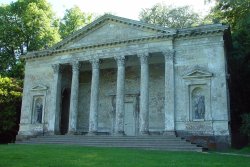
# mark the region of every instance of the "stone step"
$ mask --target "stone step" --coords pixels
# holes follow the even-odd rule
[[[202,152],[202,148],[200,147],[192,147],[174,146],[157,146],[141,145],[142,146],[136,145],[100,145],[82,144],[78,144],[76,145],[91,147],[106,147],[123,148],[134,148],[152,150],[157,150],[174,151],[191,151]],[[16,143],[19,144],[45,144],[68,145],[75,145],[76,143],[44,143]]]
[[[195,146],[190,144],[191,143],[185,143],[187,144],[183,143],[179,144],[180,143],[132,143],[116,142],[109,142],[111,143],[103,142],[85,142],[69,141],[33,141],[29,142],[20,142],[23,143],[41,143],[39,144],[46,143],[46,144],[53,143],[62,143],[60,144],[67,143],[79,144],[94,145],[139,145],[156,146],[193,146],[191,147]]]
[[[89,137],[83,136],[85,137],[41,137],[41,138],[39,137],[40,140],[50,139],[53,140],[58,140],[62,139],[67,140],[101,140],[105,141],[112,140],[120,140],[127,141],[125,140],[134,141],[184,141],[180,138],[149,138],[151,137],[143,138],[135,138],[121,137],[117,138],[119,137]],[[36,139],[35,137],[34,139]]]
[[[91,143],[95,144],[102,143],[109,144],[116,143],[121,144],[119,143],[126,144],[140,144],[157,145],[190,145],[190,143],[176,142],[131,142],[115,141],[110,141],[106,142],[98,141],[73,141],[57,140],[59,141],[52,140],[48,140],[44,141],[40,140],[32,140],[34,141],[29,141],[34,143],[37,142],[42,142],[40,143],[47,142],[54,142],[67,143],[71,142],[69,143]]]
[[[173,142],[171,141],[176,142],[176,141],[183,142],[183,141],[185,142],[184,140],[176,139],[177,140],[173,139],[121,139],[123,138],[119,139],[115,139],[109,138],[110,139],[104,138],[97,139],[85,138],[33,138],[29,140],[75,140],[90,141],[94,141],[94,140],[98,141],[102,140],[100,141],[116,141],[114,140],[121,141],[131,141],[138,142],[136,141],[145,142],[143,141],[147,142],[151,142],[150,141],[154,142],[158,141],[156,142]]]
[[[180,138],[171,136],[97,136],[69,135],[55,135],[51,136],[41,136],[36,138],[32,138],[29,140],[21,141],[17,141],[16,144],[56,144],[77,145],[86,146],[103,147],[107,147],[138,148],[156,150],[164,150],[187,151],[202,151],[202,148],[192,144]]]
[[[173,137],[175,136],[171,137],[167,136],[166,137],[160,136],[161,137],[153,136],[144,136],[146,137],[142,136],[94,136],[74,135],[76,136],[72,135],[52,135],[54,136],[50,135],[52,136],[39,136],[39,138],[87,138],[96,139],[94,138],[98,139],[102,138],[103,139],[110,139],[108,138],[115,139],[176,139],[174,140],[178,139],[182,139],[179,137]]]
[[[139,142],[127,141],[117,141],[113,140],[109,141],[85,141],[69,140],[45,140],[47,141],[41,140],[33,140],[30,142],[62,142],[60,143],[67,142],[83,143],[104,143],[108,144],[113,143],[119,143],[134,144],[132,143],[139,144],[141,143],[146,144],[154,144],[156,143],[161,145],[165,144],[169,145],[173,144],[180,145],[188,145],[191,143],[179,142],[153,142],[154,141],[148,142],[143,142],[137,141]]]

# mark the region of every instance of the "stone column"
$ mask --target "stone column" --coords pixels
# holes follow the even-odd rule
[[[139,115],[140,119],[140,125],[139,130],[141,135],[146,135],[150,132],[148,131],[149,125],[149,78],[148,55],[150,54],[146,53],[142,53],[138,54],[139,59],[140,57],[141,71],[140,90],[140,111]]]
[[[70,103],[69,120],[68,134],[75,134],[77,129],[76,130],[77,123],[78,105],[78,101],[79,83],[79,71],[80,65],[78,61],[74,61],[72,64],[72,75],[71,90]]]
[[[175,92],[174,73],[174,50],[169,50],[165,52],[164,51],[165,61],[165,102],[164,106],[165,114],[165,126],[164,135],[175,135]]]
[[[92,73],[91,90],[90,105],[89,122],[89,135],[95,135],[97,132],[98,124],[97,120],[98,118],[98,114],[99,96],[99,59],[92,59],[90,61],[92,65]]]
[[[51,88],[51,108],[49,116],[49,122],[48,129],[49,133],[54,134],[59,134],[59,119],[60,107],[61,89],[62,68],[63,67],[59,64],[54,64],[52,65],[53,71],[53,82]]]
[[[115,135],[124,135],[124,96],[125,78],[125,65],[124,61],[125,57],[123,56],[119,56],[115,58],[117,62],[117,68],[118,66],[117,73],[117,84],[116,101],[116,116],[115,131]]]

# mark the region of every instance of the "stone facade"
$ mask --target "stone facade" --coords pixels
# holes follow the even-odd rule
[[[229,105],[227,79],[226,44],[225,36],[229,31],[227,26],[219,24],[180,29],[169,29],[111,15],[104,15],[98,19],[54,46],[46,50],[29,53],[23,57],[26,61],[20,128],[18,138],[40,135],[66,134],[76,134],[97,135],[101,134],[112,135],[175,135],[184,137],[206,146],[230,146]]]

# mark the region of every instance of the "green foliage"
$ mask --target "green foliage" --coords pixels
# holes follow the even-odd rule
[[[4,134],[13,129],[16,124],[16,118],[19,111],[19,109],[22,93],[22,88],[21,90],[22,83],[20,80],[12,79],[14,78],[2,77],[0,75],[0,134]]]
[[[241,29],[240,24],[242,24],[242,21],[247,19],[248,18],[245,18],[249,16],[250,8],[250,1],[248,0],[214,0],[216,1],[216,5],[212,10],[210,17],[214,19],[213,20],[225,23],[230,24],[233,30],[236,30]]]
[[[51,7],[46,0],[19,0],[15,2],[8,5],[0,5],[0,70],[0,75],[21,78],[23,78],[23,70],[24,62],[19,59],[20,55],[25,54],[26,51],[30,51],[39,50],[45,48],[54,44],[60,40],[60,36],[58,32],[59,27],[55,27],[56,17],[55,19]]]
[[[66,10],[66,12],[63,18],[60,23],[60,29],[59,29],[61,37],[64,38],[68,36],[70,34],[78,30],[84,26],[85,25],[91,22],[92,20],[93,15],[91,14],[87,14],[83,12],[82,12],[80,8],[76,6],[73,7],[73,8]]]
[[[198,14],[192,11],[190,7],[188,6],[178,7],[166,6],[158,3],[151,8],[142,9],[142,10],[139,15],[140,20],[148,23],[161,25],[170,28],[181,28],[188,27],[196,25],[200,23],[200,19]]]
[[[21,90],[21,81],[19,80],[14,79],[7,77],[1,77],[0,75],[0,104],[7,103],[11,103],[11,102],[20,100],[22,88]]]
[[[246,114],[243,114],[242,117],[242,121],[241,132],[246,135],[250,137],[250,113]]]

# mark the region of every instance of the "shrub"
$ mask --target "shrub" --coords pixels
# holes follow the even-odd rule
[[[241,116],[242,117],[242,121],[241,132],[249,137],[250,137],[250,113],[246,113]]]
[[[0,75],[0,143],[3,142],[9,142],[13,141],[15,136],[18,129],[20,111],[22,90],[21,86],[22,84],[20,81],[12,78],[6,77],[1,77]]]

